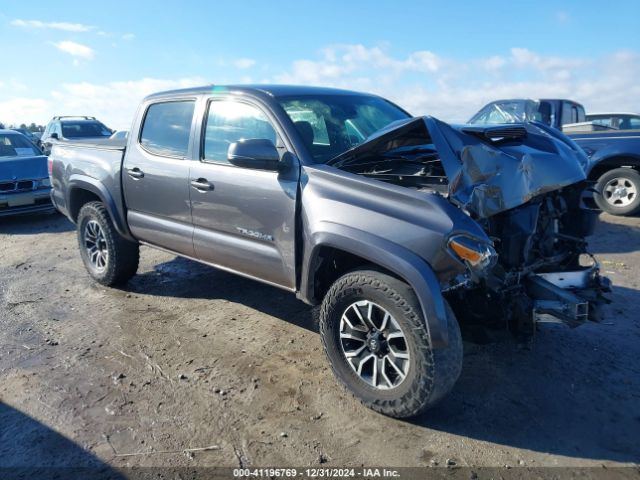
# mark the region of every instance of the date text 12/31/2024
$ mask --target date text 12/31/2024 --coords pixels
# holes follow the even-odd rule
[[[390,478],[399,477],[399,472],[393,469],[383,468],[307,468],[303,469],[287,468],[254,468],[250,469],[233,469],[233,478],[275,478],[279,477],[284,478],[381,478]]]

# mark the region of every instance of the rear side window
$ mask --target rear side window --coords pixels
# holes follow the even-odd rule
[[[232,143],[248,139],[267,139],[276,144],[276,132],[264,113],[256,107],[242,102],[222,100],[217,100],[210,103],[205,129],[204,142],[204,151],[203,156],[205,160],[223,163],[228,163],[227,156],[228,148]]]
[[[140,144],[148,151],[156,155],[183,157],[187,155],[195,101],[178,101],[152,104],[148,109],[144,121],[140,137]]]

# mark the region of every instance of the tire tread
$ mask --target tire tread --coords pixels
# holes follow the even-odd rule
[[[329,322],[332,321],[331,308],[337,301],[339,296],[346,291],[366,285],[382,293],[395,307],[403,312],[405,320],[409,323],[417,344],[422,353],[417,364],[419,381],[415,381],[408,392],[398,399],[378,399],[369,401],[356,397],[367,407],[389,416],[403,418],[419,415],[434,405],[450,391],[460,374],[462,359],[462,342],[458,325],[451,309],[447,306],[449,317],[449,346],[443,349],[433,350],[417,297],[409,285],[394,277],[375,270],[358,270],[346,274],[338,279],[331,287],[323,300],[320,315],[320,331],[323,348],[329,359],[332,370],[342,385],[349,390],[349,386],[336,369],[327,347]]]

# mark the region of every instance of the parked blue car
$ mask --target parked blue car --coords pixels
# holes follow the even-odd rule
[[[50,197],[51,186],[48,173],[47,159],[37,147],[22,134],[13,130],[0,130],[0,217],[4,216],[27,213],[50,212],[54,210]]]

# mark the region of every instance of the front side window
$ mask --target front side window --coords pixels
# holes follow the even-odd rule
[[[619,128],[622,130],[635,130],[640,129],[640,117],[627,116],[619,117]]]
[[[215,100],[210,103],[205,128],[203,150],[203,160],[221,163],[228,163],[227,154],[230,145],[241,140],[254,139],[267,139],[276,144],[276,132],[264,113],[256,107],[245,103],[231,100]]]
[[[640,129],[640,118],[630,118],[629,121],[629,129],[631,129],[635,130]]]
[[[145,116],[140,137],[140,145],[151,153],[164,156],[183,157],[187,155],[194,109],[195,101],[189,100],[151,104]]]

